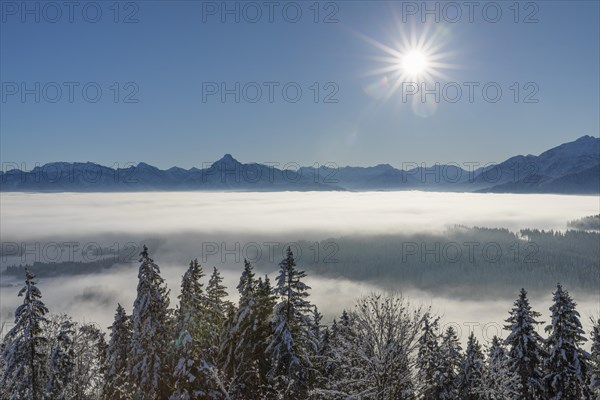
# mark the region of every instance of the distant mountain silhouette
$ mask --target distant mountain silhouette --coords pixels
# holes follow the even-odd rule
[[[228,153],[207,167],[186,169],[175,167],[163,170],[142,162],[128,167],[115,169],[88,162],[84,163],[55,162],[27,171],[15,169],[0,173],[0,191],[61,192],[65,191],[84,192],[139,191],[192,191],[196,190],[217,191],[279,191],[400,190],[469,191],[503,193],[537,193],[600,194],[600,138],[584,136],[574,141],[557,146],[539,155],[518,155],[498,164],[469,171],[457,165],[405,166],[406,170],[395,168],[387,163],[369,167],[343,167],[323,166],[319,168],[302,167],[297,170],[281,169],[268,165],[253,163],[243,164]]]

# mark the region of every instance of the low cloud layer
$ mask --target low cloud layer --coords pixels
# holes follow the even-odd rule
[[[363,192],[359,193],[331,192],[227,193],[186,192],[178,193],[47,193],[41,194],[1,193],[2,241],[34,240],[51,237],[97,236],[118,233],[142,236],[153,235],[157,236],[190,231],[204,233],[291,234],[300,235],[317,233],[336,236],[347,234],[406,233],[441,230],[448,225],[461,224],[472,226],[501,227],[513,230],[527,227],[545,229],[565,229],[567,221],[598,213],[598,197],[589,196],[535,195],[410,192]]]

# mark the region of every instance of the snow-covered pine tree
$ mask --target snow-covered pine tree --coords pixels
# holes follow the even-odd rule
[[[352,353],[356,345],[356,335],[354,329],[354,325],[351,315],[344,309],[338,323],[334,318],[330,331],[327,349],[324,349],[323,372],[324,378],[319,386],[313,392],[313,396],[318,399],[335,399],[348,398],[350,394],[356,391],[354,383],[360,379],[361,370],[353,365],[353,360]]]
[[[324,387],[326,378],[327,353],[329,348],[328,328],[321,323],[323,316],[319,311],[317,306],[315,305],[313,309],[312,318],[312,325],[313,345],[311,361],[313,366],[313,375],[311,385],[313,387]]]
[[[75,333],[75,326],[70,318],[65,318],[62,322],[53,348],[50,355],[50,368],[48,372],[49,376],[45,394],[46,398],[60,400],[75,399],[75,394],[71,385],[74,379],[75,365],[74,361],[75,357],[73,337]]]
[[[258,361],[256,357],[261,355],[255,353],[256,340],[255,329],[257,325],[257,312],[256,308],[257,284],[252,265],[244,259],[244,268],[237,289],[240,295],[238,307],[231,321],[226,324],[227,328],[223,334],[221,351],[223,360],[224,370],[230,382],[230,393],[233,398],[240,399],[250,399],[261,398],[258,375]]]
[[[110,328],[110,338],[107,349],[105,371],[105,380],[103,394],[104,400],[124,400],[131,399],[133,394],[128,372],[128,359],[130,355],[130,349],[132,330],[132,324],[131,317],[127,315],[123,307],[118,303],[113,323]]]
[[[553,400],[566,399],[589,399],[588,367],[590,359],[589,355],[581,346],[586,341],[579,314],[576,310],[576,304],[567,292],[559,283],[553,297],[553,304],[550,308],[551,314],[551,324],[545,328],[549,335],[546,341],[548,353],[545,363],[546,374],[545,378],[546,386],[546,398]]]
[[[317,386],[320,387],[324,387],[327,383],[330,378],[331,372],[330,368],[331,364],[330,359],[331,349],[332,351],[331,342],[331,329],[327,326],[323,325],[321,329],[322,332],[318,348],[317,359],[317,374],[318,379]]]
[[[35,275],[26,269],[26,278],[25,285],[20,291],[18,295],[24,297],[23,304],[18,307],[15,312],[15,325],[6,335],[3,342],[2,356],[4,367],[4,371],[1,382],[0,398],[12,400],[38,400],[42,397],[46,387],[47,377],[46,362],[48,355],[45,351],[48,339],[43,336],[44,325],[47,321],[45,316],[48,311],[41,299],[42,295],[34,280]]]
[[[318,356],[321,356],[323,352],[323,341],[324,335],[326,331],[326,327],[321,323],[323,316],[319,311],[317,306],[314,304],[312,315],[312,328],[315,348],[313,349],[313,353]]]
[[[268,390],[268,374],[271,369],[271,360],[269,355],[267,349],[273,328],[272,324],[274,308],[277,302],[276,296],[273,292],[269,277],[265,275],[264,279],[258,278],[256,293],[256,317],[255,319],[256,325],[254,329],[255,340],[254,345],[254,351],[257,362],[258,374],[258,385],[263,393],[267,396]]]
[[[459,397],[462,400],[476,400],[480,399],[481,395],[484,391],[483,381],[484,365],[484,357],[481,346],[475,337],[473,332],[471,332],[468,339],[464,357],[461,363],[461,367],[458,379]]]
[[[508,366],[508,358],[502,342],[497,336],[494,336],[489,347],[487,360],[484,375],[484,390],[481,394],[481,399],[486,400],[519,400],[520,386],[520,381],[518,376],[515,372],[510,370]]]
[[[349,333],[353,330],[351,328],[353,324],[353,321],[350,315],[346,309],[344,309],[341,314],[340,319],[339,328],[340,332],[344,330],[349,331],[345,333]]]
[[[511,331],[505,340],[505,344],[508,348],[508,364],[510,371],[517,374],[519,378],[519,399],[526,400],[532,400],[542,398],[544,394],[544,387],[542,366],[545,355],[542,345],[543,340],[536,331],[536,326],[542,323],[537,321],[541,314],[532,310],[525,289],[521,289],[519,296],[511,310],[504,329]]]
[[[440,372],[438,367],[441,356],[439,342],[439,318],[432,318],[431,314],[426,314],[423,319],[421,334],[419,338],[419,345],[416,363],[416,382],[420,399],[427,400],[440,398],[440,387],[438,386],[439,380],[438,376]]]
[[[453,400],[458,398],[458,375],[462,361],[462,348],[460,344],[456,330],[450,325],[443,335],[440,347],[439,371],[438,376],[439,400]]]
[[[214,313],[215,323],[218,327],[222,325],[231,306],[233,305],[228,301],[226,299],[228,295],[226,288],[222,283],[223,279],[219,270],[215,267],[213,267],[213,273],[212,273],[207,286],[206,294],[211,307],[212,307]]]
[[[226,288],[222,283],[223,279],[216,267],[213,270],[200,306],[201,313],[198,317],[199,333],[194,336],[201,357],[196,359],[198,367],[196,377],[201,383],[201,390],[196,398],[213,398],[228,397],[229,390],[227,379],[221,364],[222,359],[220,351],[222,345],[223,333],[227,326],[233,319],[235,308],[232,303],[226,300],[227,295]]]
[[[336,339],[338,335],[338,321],[334,318],[332,322],[331,326],[327,331],[327,347],[324,352],[326,359],[326,369],[328,377],[332,376],[333,369],[334,365],[334,349],[336,346]]]
[[[204,387],[198,372],[202,364],[198,362],[202,357],[199,338],[207,334],[204,321],[207,302],[201,281],[204,276],[203,270],[197,259],[191,261],[188,268],[182,277],[181,290],[179,297],[179,305],[176,312],[175,345],[175,351],[176,364],[173,375],[174,379],[174,391],[170,399],[177,400],[187,400],[206,394],[208,388]]]
[[[172,371],[168,358],[171,341],[171,333],[169,317],[169,292],[163,279],[160,274],[160,269],[149,256],[147,247],[145,245],[141,254],[138,277],[137,296],[134,302],[132,318],[133,326],[131,346],[130,369],[130,375],[136,389],[135,399],[164,399],[169,397],[170,393],[169,383]]]
[[[270,355],[271,363],[271,369],[268,376],[272,387],[279,399],[293,399],[306,398],[309,390],[313,372],[313,366],[311,360],[314,343],[311,316],[313,307],[308,300],[310,287],[303,282],[306,273],[297,269],[292,250],[288,246],[285,258],[279,263],[280,271],[274,292],[279,298],[279,303],[275,306],[273,322],[273,332],[267,350]]]
[[[220,343],[225,321],[233,306],[232,303],[226,300],[228,294],[225,287],[222,283],[223,279],[216,267],[214,267],[206,289],[206,331],[205,340],[203,348],[203,352],[204,356],[209,363],[216,365],[219,358]]]
[[[319,311],[316,305],[313,307],[312,320],[312,325],[313,335],[315,339],[315,346],[316,344],[315,352],[319,353],[320,351],[324,329],[324,327],[321,323],[323,316]]]
[[[178,296],[179,304],[176,313],[176,333],[179,335],[177,340],[182,340],[181,336],[188,333],[193,334],[197,330],[201,329],[202,314],[205,309],[207,300],[203,288],[204,284],[201,281],[205,275],[202,267],[195,258],[190,263],[188,268],[182,277],[180,295]]]
[[[106,364],[106,355],[107,347],[103,332],[93,323],[79,325],[74,336],[75,368],[73,384],[72,384],[76,399],[97,399],[101,398],[103,388],[105,383],[104,368]]]
[[[590,378],[590,390],[593,397],[594,395],[596,399],[600,399],[600,316],[594,321],[592,321],[593,327],[591,334],[592,345],[591,346]]]

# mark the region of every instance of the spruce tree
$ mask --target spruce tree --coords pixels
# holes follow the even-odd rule
[[[206,289],[205,303],[204,332],[201,339],[201,347],[204,359],[210,364],[216,366],[220,357],[220,349],[222,336],[224,325],[228,315],[232,314],[233,304],[226,300],[228,294],[225,287],[222,283],[223,279],[216,267],[214,267]]]
[[[311,360],[313,367],[313,373],[310,383],[311,387],[323,387],[327,378],[326,374],[327,358],[327,353],[329,349],[328,328],[321,323],[323,316],[319,311],[316,305],[313,308],[311,325],[313,340],[313,346]]]
[[[364,378],[360,376],[364,373],[359,366],[355,365],[355,360],[354,353],[358,347],[360,340],[357,336],[355,330],[355,325],[352,316],[344,309],[338,323],[334,318],[330,331],[327,349],[325,349],[323,365],[324,373],[326,377],[317,391],[318,398],[329,399],[336,399],[349,397],[352,393],[361,390],[356,388],[356,384]]]
[[[559,283],[553,297],[553,304],[550,308],[551,314],[551,324],[545,328],[549,335],[547,340],[548,356],[545,361],[546,373],[545,379],[546,385],[546,397],[553,400],[566,399],[577,399],[588,398],[589,394],[588,377],[589,361],[589,354],[580,347],[588,340],[584,336],[579,314],[576,310],[576,304]]]
[[[149,256],[147,247],[145,245],[141,254],[138,278],[137,296],[134,302],[132,318],[133,324],[131,347],[130,372],[132,381],[136,388],[136,399],[161,399],[168,398],[170,394],[169,383],[172,370],[169,365],[169,352],[171,341],[171,333],[169,317],[169,292],[161,275],[159,267]]]
[[[591,334],[592,345],[591,348],[590,375],[590,390],[592,395],[599,399],[600,399],[600,317],[591,323],[593,323],[593,328]]]
[[[43,396],[46,386],[48,375],[45,367],[48,355],[46,351],[48,340],[43,335],[43,330],[47,320],[45,316],[48,311],[41,299],[42,295],[34,280],[35,275],[26,269],[25,286],[20,290],[18,296],[24,296],[23,303],[15,310],[15,325],[6,335],[3,342],[2,356],[4,367],[4,371],[1,382],[1,394],[3,399],[17,400],[26,399],[38,400]]]
[[[311,358],[314,347],[314,341],[311,318],[312,306],[308,300],[310,287],[303,282],[306,273],[297,269],[292,250],[288,247],[286,257],[279,263],[280,271],[274,292],[279,298],[279,302],[275,307],[273,325],[273,333],[267,349],[271,359],[271,369],[268,374],[272,386],[277,395],[284,399],[295,399],[307,397],[313,369]]]
[[[231,388],[230,393],[233,397],[241,399],[252,399],[261,397],[258,375],[258,363],[257,356],[261,355],[254,353],[257,339],[255,330],[257,326],[257,311],[256,307],[257,297],[257,283],[252,265],[245,259],[244,266],[237,289],[240,295],[237,311],[233,314],[231,321],[226,324],[227,328],[224,332],[223,344],[221,349],[224,368],[231,382]]]
[[[174,391],[170,399],[192,399],[204,394],[206,389],[202,387],[202,383],[198,376],[198,371],[201,367],[199,361],[202,357],[199,338],[208,334],[203,320],[206,316],[206,299],[201,281],[204,276],[203,270],[197,259],[191,261],[188,268],[182,277],[181,290],[179,297],[179,305],[176,313],[175,344],[175,350],[176,364],[173,375],[174,379]]]
[[[74,394],[71,385],[74,379],[75,365],[74,361],[75,357],[73,337],[75,333],[74,324],[70,318],[67,318],[61,322],[60,330],[50,356],[50,366],[48,383],[46,389],[46,397],[49,398],[59,400],[74,399]]]
[[[113,323],[110,328],[110,338],[107,349],[105,372],[105,383],[102,397],[106,400],[125,400],[131,398],[132,394],[132,390],[128,373],[128,361],[130,354],[130,350],[132,331],[132,322],[122,306],[118,303]]]
[[[232,304],[226,300],[228,294],[226,290],[227,289],[222,283],[223,279],[219,270],[215,267],[213,267],[213,273],[212,273],[207,286],[206,294],[211,306],[214,308],[216,314],[219,318],[221,324],[224,320],[229,308]]]
[[[256,294],[256,316],[255,320],[256,324],[254,332],[255,338],[254,351],[257,362],[258,376],[258,385],[265,396],[269,394],[268,387],[268,374],[272,367],[270,356],[267,351],[273,328],[272,324],[274,308],[277,302],[276,296],[273,292],[269,277],[265,275],[264,279],[258,278]]]
[[[488,350],[488,355],[484,375],[484,389],[480,397],[485,400],[519,400],[520,386],[519,376],[508,368],[508,358],[502,341],[495,335]]]
[[[321,323],[323,316],[319,311],[317,305],[313,306],[312,319],[312,328],[313,336],[315,340],[314,342],[315,346],[314,351],[315,353],[319,353],[321,348],[322,342],[323,337],[324,327]]]
[[[439,371],[438,375],[439,399],[443,400],[458,399],[458,374],[460,370],[462,359],[461,353],[462,349],[455,329],[451,325],[445,332],[442,337],[440,348]]]
[[[96,399],[101,397],[102,392],[105,382],[105,371],[107,346],[105,340],[104,334],[93,322],[79,325],[74,336],[75,368],[73,386],[76,399]]]
[[[416,380],[420,395],[419,397],[424,400],[440,398],[439,375],[440,373],[438,365],[441,358],[438,333],[439,327],[439,318],[433,318],[427,313],[423,319],[417,357],[416,364]]]
[[[223,279],[218,269],[214,267],[207,286],[206,295],[207,301],[209,322],[220,332],[223,326],[222,326],[233,304],[225,299],[228,297],[227,289],[222,283]]]
[[[525,289],[521,289],[519,296],[514,305],[506,322],[505,329],[511,331],[505,340],[508,351],[508,362],[509,370],[519,376],[519,398],[525,400],[532,400],[542,398],[544,394],[543,374],[542,370],[545,353],[542,346],[543,340],[536,331],[536,326],[542,323],[537,321],[541,314],[532,310]]]
[[[213,398],[228,397],[230,390],[227,378],[222,365],[221,349],[226,325],[232,321],[235,308],[227,299],[226,287],[222,283],[223,279],[216,267],[211,275],[200,305],[198,319],[199,332],[194,338],[197,343],[198,352],[201,356],[195,360],[198,372],[194,375],[199,382],[201,389],[196,398],[207,399]]]
[[[462,360],[460,372],[458,379],[459,395],[460,399],[465,400],[476,400],[480,399],[481,395],[484,391],[483,379],[484,367],[484,357],[481,346],[475,337],[473,331],[469,336],[463,360]]]

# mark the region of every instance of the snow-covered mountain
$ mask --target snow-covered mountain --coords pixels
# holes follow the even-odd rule
[[[481,190],[486,192],[519,193],[563,193],[596,194],[600,193],[600,139],[589,136],[583,136],[575,141],[563,144],[544,152],[538,156],[520,156],[514,157],[496,166],[505,177],[501,179],[494,185]]]
[[[468,170],[458,165],[408,166],[404,169],[398,169],[388,164],[382,164],[371,167],[302,167],[298,170],[280,169],[273,166],[255,163],[243,164],[228,154],[207,167],[186,169],[175,167],[163,170],[142,162],[125,168],[112,168],[93,163],[70,163],[62,162],[50,163],[27,172],[16,169],[0,172],[0,190],[5,192],[14,191],[74,191],[79,192],[199,190],[267,191],[390,190],[468,191],[507,193],[549,193],[596,194],[600,192],[600,138],[584,136],[577,140],[557,146],[539,155],[517,155],[501,163],[473,170]]]

